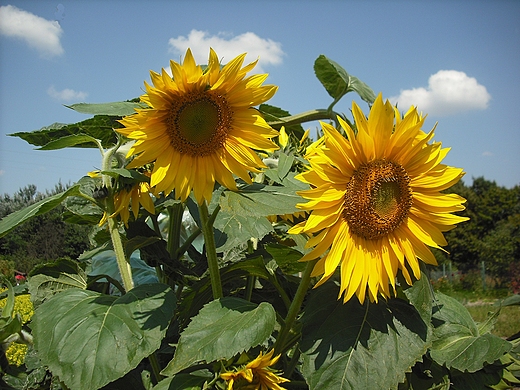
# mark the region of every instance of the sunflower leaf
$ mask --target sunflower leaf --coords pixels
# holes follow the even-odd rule
[[[370,87],[356,77],[349,74],[346,71],[341,65],[321,54],[315,61],[314,68],[316,76],[333,99],[337,101],[348,92],[356,92],[365,101],[371,104],[375,101],[376,95]]]
[[[208,362],[231,358],[237,354],[262,343],[268,339],[274,329],[276,321],[276,314],[274,309],[268,302],[263,302],[258,305],[238,298],[227,297],[211,302],[203,307],[181,334],[177,348],[173,359],[160,374],[171,376],[195,363],[203,361]]]
[[[65,191],[46,198],[29,206],[24,209],[15,212],[8,215],[1,220],[0,221],[0,237],[4,236],[16,227],[33,217],[46,213],[59,205],[69,196],[79,195],[79,185],[74,185]]]
[[[302,198],[295,192],[304,188],[301,182],[297,184],[286,180],[287,186],[269,186],[256,183],[242,187],[238,192],[224,191],[219,199],[221,209],[215,221],[214,226],[216,230],[216,241],[220,243],[219,251],[227,250],[244,243],[251,238],[261,239],[267,234],[273,230],[271,223],[265,217],[273,215],[291,214],[300,211],[296,208],[296,204],[302,202]],[[291,177],[292,173],[288,173],[287,178]]]
[[[355,297],[345,304],[338,298],[338,288],[335,283],[329,282],[312,291],[302,320],[303,324],[301,348],[303,356],[302,372],[311,389],[397,389],[399,383],[405,379],[405,374],[423,356],[430,344],[431,328],[424,323],[416,309],[404,300],[398,299],[381,300],[377,305],[366,300],[362,306]]]
[[[438,303],[434,308],[433,320],[436,327],[434,331],[434,341],[430,353],[433,360],[442,365],[462,371],[475,372],[483,368],[486,363],[492,363],[510,350],[512,346],[509,342],[489,333],[480,334],[479,328],[475,323],[467,309],[455,299],[438,292],[436,298]],[[483,326],[481,330],[488,331],[490,326]]]
[[[54,296],[37,308],[32,321],[38,355],[42,362],[71,389],[93,390],[98,389],[128,373],[159,347],[167,329],[175,308],[175,295],[167,285],[155,283],[136,287],[121,297],[110,296],[87,290],[71,289]]]
[[[79,103],[73,104],[67,107],[81,113],[95,115],[121,116],[125,116],[130,115],[135,113],[135,109],[139,109],[146,108],[146,105],[142,103],[127,101],[122,102],[100,103],[96,104],[88,103]]]
[[[92,143],[97,146],[99,141],[93,137],[85,134],[75,134],[71,135],[65,136],[51,141],[36,150],[54,150],[66,148],[75,146],[81,144]]]
[[[41,147],[46,145],[63,137],[82,134],[90,136],[101,141],[103,147],[109,147],[113,145],[117,142],[117,136],[112,129],[123,127],[117,121],[118,117],[103,115],[96,115],[96,116],[74,124],[68,124],[56,123],[31,132],[19,132],[8,135],[18,137],[33,145]],[[93,148],[98,146],[89,141],[73,145],[76,147]]]

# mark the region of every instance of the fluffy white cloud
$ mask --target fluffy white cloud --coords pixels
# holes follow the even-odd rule
[[[417,106],[419,110],[430,115],[441,116],[451,115],[470,110],[481,110],[486,109],[491,98],[485,86],[479,84],[475,78],[467,76],[464,72],[453,70],[441,70],[429,77],[427,89],[422,87],[406,90],[401,90],[399,96],[391,97],[390,101],[397,104],[403,111],[412,106]]]
[[[233,37],[224,33],[220,33],[216,35],[210,35],[206,32],[197,30],[192,30],[187,37],[181,36],[169,39],[170,50],[179,55],[183,56],[188,48],[190,48],[197,62],[202,64],[207,63],[209,52],[209,48],[212,47],[224,64],[240,54],[247,52],[246,63],[252,62],[259,58],[259,61],[255,68],[256,72],[264,72],[263,68],[267,65],[276,65],[281,64],[285,54],[281,47],[281,43],[268,39],[264,39],[251,32],[247,32],[243,34]]]
[[[79,91],[75,91],[71,89],[64,89],[60,91],[56,90],[54,86],[48,88],[47,92],[49,96],[60,101],[67,101],[65,102],[74,101],[78,101],[85,100],[88,94],[84,92]]]
[[[61,55],[64,51],[61,45],[60,40],[63,30],[57,21],[50,21],[11,5],[0,6],[0,34],[21,39],[25,41],[29,46],[35,48],[45,57],[49,57]]]

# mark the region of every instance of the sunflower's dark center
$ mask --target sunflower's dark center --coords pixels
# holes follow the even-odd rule
[[[189,154],[193,156],[205,156],[212,153],[223,145],[226,139],[231,126],[233,113],[225,97],[213,91],[198,92],[189,93],[173,100],[167,115],[166,122],[172,146],[181,153]]]
[[[400,164],[381,159],[362,165],[356,170],[347,186],[343,215],[353,233],[366,239],[378,239],[396,230],[407,217],[412,204],[412,192],[410,186],[410,179],[406,171]]]

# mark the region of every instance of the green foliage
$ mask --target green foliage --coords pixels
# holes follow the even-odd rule
[[[435,339],[430,352],[431,357],[438,363],[460,371],[475,372],[481,369],[487,364],[492,363],[511,349],[511,343],[489,333],[492,325],[488,324],[477,326],[466,308],[456,300],[445,295],[439,293],[436,298],[438,303],[435,309],[434,320],[437,325],[434,333]]]
[[[464,222],[463,229],[455,229],[446,233],[448,244],[446,250],[450,253],[449,257],[461,271],[478,270],[482,261],[486,262],[486,269],[495,279],[499,287],[512,283],[511,266],[520,260],[520,187],[516,186],[510,189],[499,186],[495,183],[481,177],[474,179],[472,186],[465,186],[461,181],[449,190],[462,196],[467,199],[466,208],[460,215],[469,217],[470,221]],[[442,262],[447,255],[437,252],[438,257]]]
[[[25,342],[30,345],[25,365],[18,370],[2,366],[0,386],[16,389],[210,389],[221,390],[229,387],[220,374],[238,373],[234,389],[243,385],[239,381],[260,375],[283,376],[291,389],[390,389],[479,388],[517,384],[518,346],[491,333],[498,314],[476,324],[466,309],[450,297],[434,294],[426,274],[407,288],[397,283],[395,298],[361,304],[354,298],[345,303],[338,299],[338,284],[335,275],[317,289],[309,289],[317,281],[310,275],[314,262],[304,263],[298,261],[308,251],[306,235],[288,235],[286,231],[304,217],[297,205],[304,200],[298,192],[310,188],[295,177],[305,169],[305,148],[312,142],[304,138],[303,123],[316,120],[336,121],[334,107],[347,93],[354,92],[370,105],[376,97],[372,89],[323,54],[314,63],[315,74],[333,100],[326,109],[315,109],[295,115],[265,103],[258,110],[275,129],[285,126],[290,141],[264,159],[268,168],[252,177],[252,185],[237,180],[237,192],[215,185],[211,204],[197,205],[191,196],[184,203],[173,197],[144,191],[153,181],[148,176],[149,166],[129,170],[121,145],[125,140],[114,132],[120,125],[118,120],[145,106],[136,101],[95,104],[76,103],[68,108],[94,116],[75,124],[54,124],[34,132],[11,134],[43,149],[70,147],[99,147],[102,157],[100,175],[80,179],[74,186],[42,196],[32,186],[0,201],[0,243],[8,269],[10,257],[29,247],[42,252],[43,242],[69,249],[45,253],[46,263],[32,268],[27,285],[5,293],[9,301],[0,318],[0,339],[23,333],[11,304],[15,293],[28,289],[36,308]],[[518,188],[508,191],[479,178],[469,188],[461,184],[453,189],[469,199],[465,214],[473,218],[464,228],[448,232],[452,260],[472,267],[481,256],[498,267],[492,270],[497,277],[518,257],[518,240],[502,241],[518,234]],[[83,229],[83,240],[89,239],[94,248],[83,247],[77,235],[66,231],[64,221]],[[154,204],[155,212],[145,209],[136,197],[144,192]],[[280,357],[277,363],[252,361],[271,352]],[[56,241],[40,232],[55,232]]]
[[[103,147],[109,147],[116,143],[117,137],[113,130],[115,128],[120,128],[121,126],[117,121],[118,117],[102,115],[98,115],[75,124],[69,124],[55,123],[49,126],[44,127],[39,130],[30,132],[18,132],[9,135],[18,137],[35,146],[43,147],[52,142],[57,142],[61,138],[71,136],[87,136],[92,137],[85,142],[74,144],[75,147],[93,148],[98,146],[90,141],[94,139],[100,140]]]
[[[274,330],[276,314],[272,306],[264,301],[259,306],[237,298],[227,297],[207,304],[192,320],[188,327],[181,333],[180,338],[174,358],[163,371],[162,375],[171,376],[197,362],[209,362],[231,358],[237,354],[241,353],[266,341]]]
[[[34,317],[33,330],[40,359],[70,388],[79,389],[98,389],[130,371],[159,347],[175,308],[175,295],[166,285],[156,284],[138,286],[120,298],[86,290],[70,289],[57,294],[38,307]]]
[[[349,92],[356,92],[364,100],[371,105],[375,101],[376,95],[370,87],[356,77],[349,74],[339,64],[323,55],[320,55],[316,60],[314,64],[314,68],[316,75],[334,101],[335,102],[339,101],[343,96]]]
[[[307,379],[310,389],[367,389],[371,388],[396,389],[399,382],[404,381],[404,375],[424,354],[431,342],[430,337],[431,331],[414,307],[404,300],[394,299],[376,304],[366,303],[361,305],[355,299],[343,304],[342,300],[337,301],[338,288],[331,283],[314,291],[310,296],[303,319],[302,340],[301,346],[304,358],[303,373]]]

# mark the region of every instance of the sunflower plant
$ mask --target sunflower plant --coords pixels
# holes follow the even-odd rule
[[[100,104],[77,103],[68,107],[92,117],[75,124],[54,124],[37,131],[12,134],[44,150],[77,147],[97,147],[102,155],[99,169],[87,174],[64,192],[45,199],[0,221],[0,237],[29,219],[63,203],[67,222],[91,225],[91,249],[76,259],[59,259],[31,270],[27,285],[35,310],[26,328],[30,354],[19,368],[1,359],[3,387],[15,389],[218,389],[222,390],[339,389],[424,389],[505,388],[517,384],[518,345],[490,334],[496,316],[481,324],[474,323],[466,309],[450,297],[433,293],[427,271],[436,265],[435,252],[447,244],[443,234],[467,219],[456,214],[464,209],[465,198],[444,192],[463,177],[463,170],[442,163],[449,149],[434,139],[434,130],[424,130],[425,116],[414,106],[402,112],[327,56],[320,55],[313,64],[316,76],[332,99],[327,106],[293,115],[268,103],[279,87],[267,83],[267,74],[254,74],[255,62],[244,65],[245,53],[223,64],[212,48],[206,64],[197,64],[189,48],[180,62],[171,61],[169,68],[151,72],[142,96],[132,100]],[[21,324],[13,311],[14,293],[10,290],[7,307],[0,318],[3,341],[20,332]],[[352,103],[349,115],[336,109],[347,93],[356,94],[367,106]],[[320,121],[314,137],[302,125]]]

